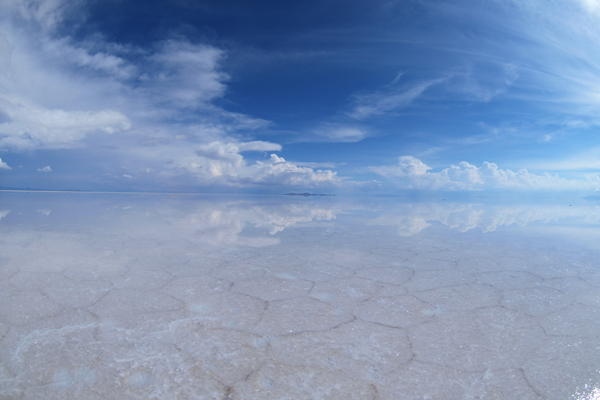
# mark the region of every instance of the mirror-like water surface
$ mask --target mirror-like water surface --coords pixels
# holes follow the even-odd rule
[[[410,201],[397,198],[363,198],[263,196],[139,195],[66,193],[2,193],[0,197],[0,397],[10,399],[159,399],[597,399],[600,395],[600,202],[579,200],[561,203],[502,204]]]

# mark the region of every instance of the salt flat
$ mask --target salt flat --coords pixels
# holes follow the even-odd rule
[[[148,195],[65,193],[2,193],[0,201],[0,399],[568,399],[600,399],[600,206],[592,201],[533,203],[418,201],[396,198],[303,198],[283,196]]]

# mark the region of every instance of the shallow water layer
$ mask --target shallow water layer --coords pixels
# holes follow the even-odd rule
[[[96,194],[76,193],[1,193],[0,198],[0,399],[595,399],[600,398],[600,202],[580,200],[527,204],[414,201],[398,198]]]

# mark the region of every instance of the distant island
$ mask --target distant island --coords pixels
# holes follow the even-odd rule
[[[334,194],[315,194],[306,192],[304,193],[288,193],[284,195],[293,196],[302,196],[306,197],[315,196],[337,196]]]

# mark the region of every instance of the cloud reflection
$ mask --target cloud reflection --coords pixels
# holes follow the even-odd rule
[[[0,220],[8,215],[11,211],[12,210],[0,210]]]
[[[477,228],[484,232],[494,232],[498,227],[511,225],[524,226],[535,222],[540,223],[560,222],[560,220],[569,218],[585,223],[600,223],[600,210],[598,206],[592,207],[561,205],[512,205],[492,206],[481,204],[435,203],[420,203],[418,204],[404,204],[385,214],[373,219],[371,223],[376,225],[397,227],[399,236],[407,237],[415,235],[435,223],[441,224],[460,232],[466,232]]]
[[[213,245],[229,245],[236,244],[254,247],[277,245],[281,239],[272,236],[288,228],[304,223],[333,220],[341,210],[340,205],[324,205],[312,203],[303,203],[299,204],[291,203],[262,204],[258,202],[249,202],[231,201],[229,202],[207,202],[197,205],[190,212],[173,219],[171,224],[178,234],[186,233],[196,241]]]

